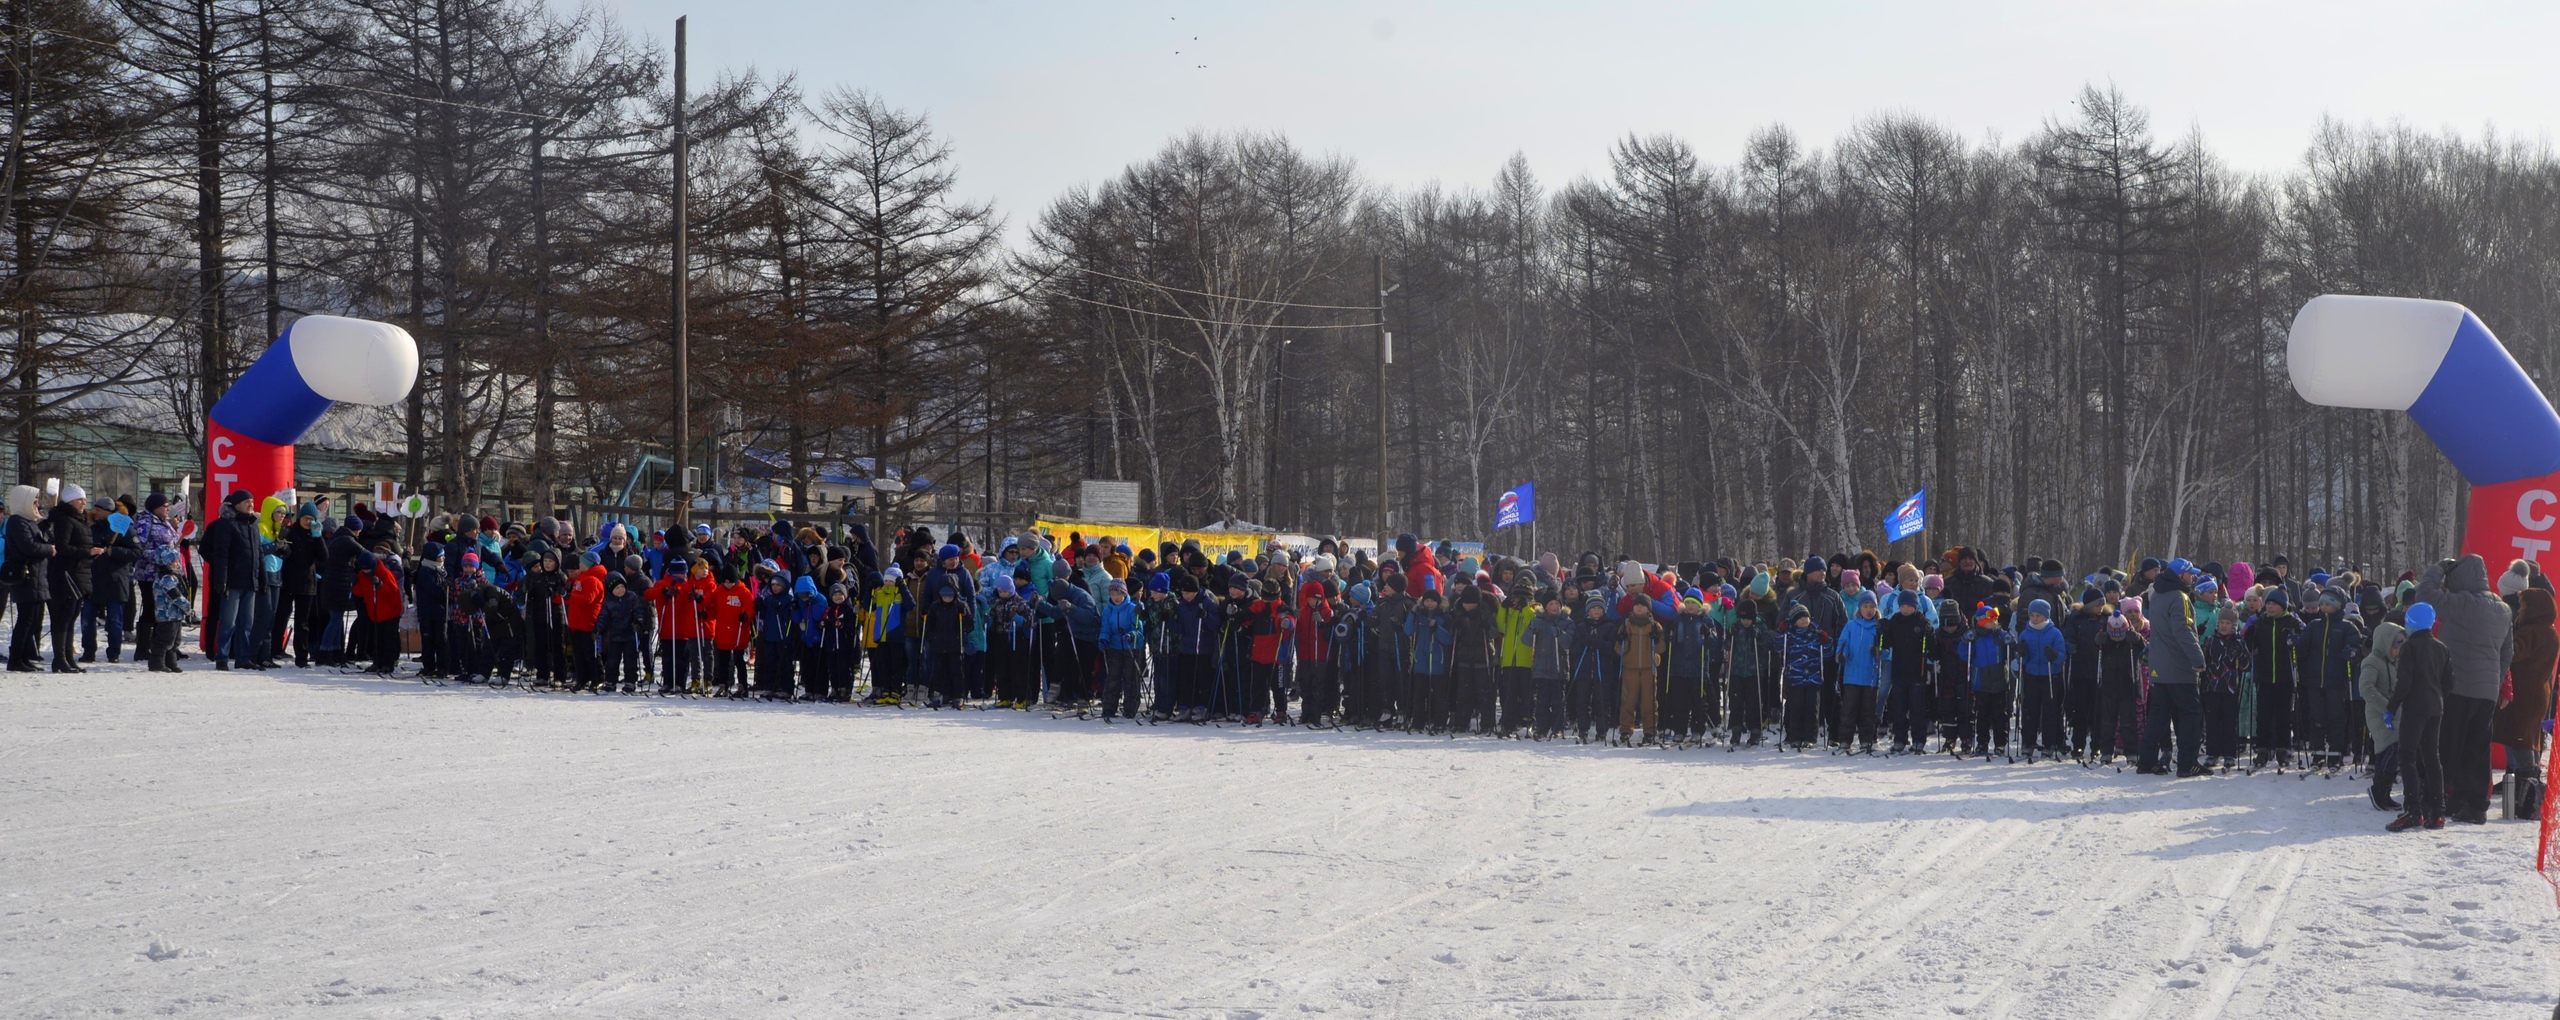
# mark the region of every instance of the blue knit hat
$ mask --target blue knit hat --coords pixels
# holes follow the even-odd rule
[[[2043,615],[2050,618],[2052,614],[2052,608],[2048,601],[2041,599],[2031,600],[2027,611],[2033,615]]]
[[[2429,630],[2435,625],[2437,615],[2433,606],[2423,602],[2410,605],[2404,612],[2404,623],[2411,632]]]

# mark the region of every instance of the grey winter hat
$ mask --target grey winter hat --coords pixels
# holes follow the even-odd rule
[[[626,555],[623,562],[624,571],[636,575],[644,572],[646,567],[645,559],[640,555],[635,553]]]

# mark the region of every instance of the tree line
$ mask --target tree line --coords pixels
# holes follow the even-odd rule
[[[1391,185],[1273,133],[1196,132],[1023,216],[1010,242],[1004,212],[956,193],[959,158],[925,117],[855,88],[806,93],[793,76],[734,71],[695,85],[687,102],[694,461],[765,476],[804,498],[823,475],[931,477],[935,518],[1072,513],[1078,478],[1138,480],[1152,519],[1184,527],[1234,519],[1311,532],[1484,537],[1496,495],[1537,481],[1544,545],[1667,559],[1877,547],[1881,516],[1911,490],[1929,489],[1934,539],[2093,564],[2167,550],[2228,560],[2279,552],[2390,566],[2449,548],[2462,507],[2459,478],[2400,415],[2315,408],[2294,397],[2284,374],[2284,330],[2303,299],[2331,291],[2451,298],[2477,309],[2537,380],[2550,380],[2560,162],[2540,143],[2326,121],[2295,168],[2256,175],[2225,166],[2197,132],[2166,138],[2116,89],[2089,86],[2027,137],[1969,139],[1920,113],[1876,113],[1824,147],[1773,125],[1718,163],[1676,137],[1627,137],[1603,173],[1550,186],[1516,155],[1477,186]],[[407,481],[431,493],[483,492],[500,463],[526,465],[507,486],[538,507],[608,495],[671,435],[672,97],[666,56],[600,12],[511,0],[4,0],[7,147],[0,171],[0,313],[10,317],[0,404],[24,479],[109,388],[164,396],[172,430],[195,438],[204,410],[295,315],[341,313],[399,322],[421,341],[424,376],[408,404],[358,418],[408,450]],[[1380,322],[1396,352],[1380,386]]]

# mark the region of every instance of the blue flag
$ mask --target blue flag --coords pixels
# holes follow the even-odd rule
[[[1497,507],[1492,526],[1494,531],[1535,520],[1534,482],[1522,484],[1501,494],[1497,501]]]
[[[1904,500],[1883,520],[1888,542],[1899,541],[1923,531],[1926,525],[1925,512],[1925,488]]]

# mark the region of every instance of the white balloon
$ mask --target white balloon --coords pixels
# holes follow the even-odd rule
[[[295,321],[288,332],[293,360],[305,383],[321,396],[337,402],[371,406],[394,404],[406,398],[419,373],[419,356],[415,340],[402,328],[385,322],[315,314]]]
[[[2299,310],[2288,333],[2287,354],[2289,374],[2297,393],[2313,405],[2405,411],[2420,398],[2437,372],[2467,311],[2455,302],[2408,298],[2328,294],[2313,298]]]

